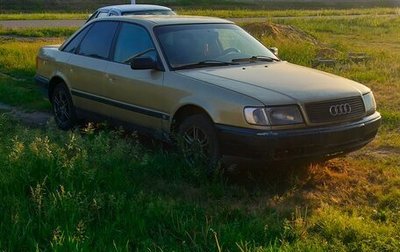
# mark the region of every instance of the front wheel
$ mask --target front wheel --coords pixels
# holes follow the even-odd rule
[[[207,169],[207,172],[212,172],[217,168],[220,157],[219,145],[215,129],[212,121],[205,115],[199,114],[190,116],[183,120],[183,121],[178,128],[178,142],[182,150],[186,162],[191,166],[201,165]]]
[[[64,83],[57,84],[52,93],[51,99],[54,117],[57,125],[60,129],[65,130],[71,129],[74,126],[76,119],[75,109],[72,100],[71,96],[67,87]]]

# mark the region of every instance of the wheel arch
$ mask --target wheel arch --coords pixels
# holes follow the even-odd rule
[[[175,133],[179,126],[183,121],[186,118],[193,115],[199,114],[203,114],[207,116],[211,122],[214,122],[212,118],[208,112],[203,108],[200,106],[193,104],[186,104],[177,109],[173,116],[171,121],[170,132]]]
[[[57,84],[62,83],[66,84],[65,80],[61,77],[57,75],[55,76],[53,76],[49,82],[48,91],[48,98],[50,101],[51,103],[52,92],[53,94],[54,88],[55,88]]]

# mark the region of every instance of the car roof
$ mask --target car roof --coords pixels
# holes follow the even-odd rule
[[[102,7],[97,10],[102,11],[103,11],[112,9],[121,11],[122,12],[144,11],[149,10],[171,10],[170,8],[163,6],[158,5],[142,4],[127,4],[123,5],[114,5]]]
[[[190,24],[208,24],[213,23],[226,24],[230,24],[234,22],[227,20],[219,18],[212,17],[196,16],[172,15],[128,15],[126,16],[120,16],[106,17],[101,20],[117,20],[122,21],[133,22],[141,24],[145,26],[152,27],[160,25],[169,25]]]

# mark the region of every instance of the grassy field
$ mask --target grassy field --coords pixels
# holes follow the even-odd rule
[[[197,171],[186,167],[179,153],[164,147],[159,143],[138,142],[138,138],[120,130],[98,129],[90,125],[74,132],[59,132],[52,121],[46,128],[29,128],[15,121],[6,114],[0,115],[0,163],[0,250],[11,251],[41,250],[74,251],[273,251],[398,251],[400,244],[400,39],[400,17],[333,18],[323,17],[313,20],[299,18],[268,23],[240,24],[267,45],[279,47],[282,59],[310,67],[317,57],[336,59],[336,65],[317,67],[324,70],[359,81],[372,88],[384,120],[376,140],[363,149],[347,156],[321,164],[306,166],[294,164],[288,167],[266,167],[259,164],[247,163],[209,179]],[[31,79],[34,73],[35,56],[39,47],[46,44],[60,43],[65,35],[57,29],[49,29],[50,37],[63,36],[58,38],[2,38],[0,45],[0,79],[0,101],[29,109],[48,109],[49,105],[35,88]],[[368,57],[366,61],[355,63],[348,57],[349,53],[365,53]],[[19,30],[9,35],[28,35],[33,30]]]
[[[292,0],[268,1],[262,0],[258,1],[250,0],[199,0],[195,1],[189,0],[140,0],[136,2],[142,4],[148,3],[153,4],[158,4],[175,8],[210,8],[211,5],[213,9],[225,9],[248,8],[255,10],[262,9],[268,10],[285,9],[324,9],[328,8],[335,9],[363,8],[382,7],[399,7],[398,0],[359,0],[355,1],[341,0]],[[130,3],[129,0],[122,1],[120,0],[78,0],[60,1],[38,0],[8,0],[1,2],[0,12],[16,12],[20,11],[29,12],[50,11],[73,12],[91,11],[101,6],[117,4]]]
[[[10,28],[2,28],[0,25],[0,36],[4,36],[11,37],[15,36],[18,37],[34,37],[38,38],[43,37],[49,38],[47,37],[67,37],[77,30],[77,28],[67,28],[69,27],[63,28]]]
[[[179,15],[193,15],[214,16],[224,18],[235,18],[258,17],[286,17],[323,16],[341,16],[364,15],[400,15],[400,5],[399,8],[388,8],[380,7],[360,9],[351,8],[349,9],[331,9],[301,10],[292,9],[276,10],[266,9],[254,10],[245,8],[227,9],[212,9],[180,8],[175,9]],[[41,13],[0,13],[0,20],[38,20],[42,19],[51,20],[80,19],[86,19],[91,12],[83,13],[68,13],[46,12]]]

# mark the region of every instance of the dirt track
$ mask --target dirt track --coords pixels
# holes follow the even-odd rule
[[[37,112],[39,111],[30,112],[24,111],[19,108],[12,106],[6,104],[0,103],[0,111],[10,115],[14,118],[24,123],[25,124],[32,126],[41,127],[46,125],[52,116],[50,113],[46,112]]]

